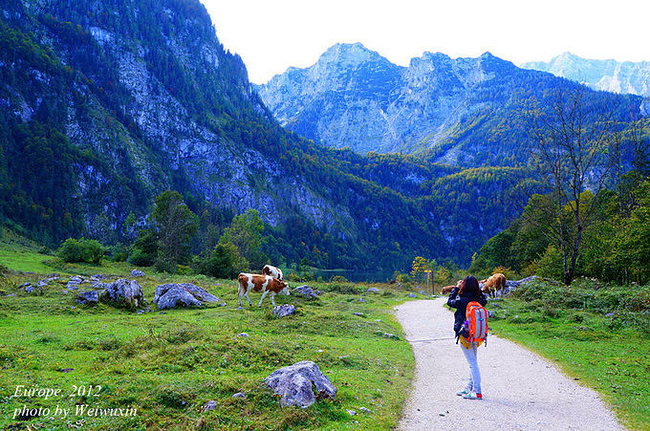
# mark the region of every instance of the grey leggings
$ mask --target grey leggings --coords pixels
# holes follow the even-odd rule
[[[469,349],[466,349],[461,343],[460,346],[464,354],[469,365],[470,371],[468,387],[471,391],[472,390],[477,393],[481,393],[481,381],[480,370],[478,365],[477,354],[478,343],[475,342],[471,344]]]

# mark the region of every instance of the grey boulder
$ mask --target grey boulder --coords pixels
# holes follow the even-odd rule
[[[278,306],[274,307],[273,311],[272,311],[275,316],[279,318],[281,318],[289,316],[295,314],[295,306],[290,304],[283,304]]]
[[[205,302],[220,302],[220,299],[201,288],[190,283],[181,283],[179,284],[167,284],[161,285],[156,288],[155,295],[153,302],[157,304],[158,309],[162,310],[179,306],[189,307],[193,306],[198,307],[203,306]]]
[[[271,374],[264,380],[268,388],[272,389],[275,395],[280,396],[280,404],[283,406],[298,406],[302,408],[310,407],[317,400],[328,398],[335,399],[337,389],[331,382],[328,377],[321,372],[317,364],[311,361],[302,361],[292,365],[278,369]]]
[[[214,410],[217,408],[217,405],[216,401],[212,400],[211,400],[207,402],[203,409],[204,412],[206,412]]]
[[[146,304],[146,300],[144,299],[142,289],[136,280],[119,279],[113,282],[102,285],[103,289],[100,294],[100,301],[128,308],[137,308]]]
[[[506,287],[505,292],[501,293],[509,293],[514,290],[518,288],[519,286],[527,284],[535,280],[537,280],[541,278],[537,276],[532,276],[519,280],[507,280],[506,283]]]
[[[292,294],[302,296],[311,299],[317,298],[318,296],[314,291],[312,288],[307,285],[302,285],[304,286],[299,286],[293,289],[292,290]]]
[[[72,290],[77,290],[82,283],[84,283],[84,281],[83,277],[77,275],[71,277],[66,286],[67,289]]]
[[[95,305],[99,302],[100,292],[95,290],[96,291],[90,291],[82,292],[77,296],[76,301],[77,303],[90,306]]]
[[[145,275],[143,271],[137,269],[133,269],[131,275],[133,277],[144,277]]]

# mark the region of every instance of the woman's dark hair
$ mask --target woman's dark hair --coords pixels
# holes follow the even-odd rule
[[[463,280],[463,282],[459,292],[460,295],[480,297],[482,293],[481,292],[478,281],[474,276],[466,276]]]

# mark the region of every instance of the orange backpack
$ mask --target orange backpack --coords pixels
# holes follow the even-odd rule
[[[487,322],[487,311],[481,304],[475,301],[473,301],[468,303],[466,310],[466,320],[464,324],[466,330],[469,334],[466,340],[470,343],[479,341],[480,342],[485,341],[487,346],[488,325]]]

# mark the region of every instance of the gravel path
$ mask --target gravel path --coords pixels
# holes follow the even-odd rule
[[[454,394],[466,385],[469,372],[467,363],[453,336],[453,313],[443,306],[448,298],[408,302],[397,307],[396,314],[413,349],[416,363],[413,386],[402,417],[399,428],[406,430],[471,429],[546,430],[624,430],[595,391],[584,387],[564,375],[550,362],[512,342],[490,335],[488,345],[479,347],[479,364],[481,371],[483,395],[483,401],[466,400]]]

